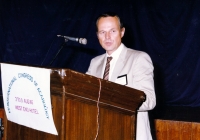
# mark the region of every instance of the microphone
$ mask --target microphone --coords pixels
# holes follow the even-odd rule
[[[57,35],[57,37],[62,37],[68,40],[79,42],[81,44],[82,44],[86,45],[87,43],[87,39],[85,38],[79,38],[71,37],[67,36]]]

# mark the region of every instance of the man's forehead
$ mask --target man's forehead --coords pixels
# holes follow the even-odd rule
[[[110,17],[104,17],[100,19],[97,26],[99,27],[97,28],[116,28],[120,27],[118,20],[113,17],[108,18]]]

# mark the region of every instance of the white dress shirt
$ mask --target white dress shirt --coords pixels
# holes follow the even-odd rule
[[[110,80],[111,77],[115,66],[121,52],[124,47],[124,45],[122,42],[119,47],[116,49],[118,50],[116,50],[110,55],[109,56],[106,52],[107,57],[112,57],[112,61],[111,59],[110,63],[109,78]],[[103,78],[103,75],[102,76]]]

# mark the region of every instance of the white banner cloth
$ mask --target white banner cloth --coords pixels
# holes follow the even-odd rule
[[[58,135],[53,119],[52,114],[50,95],[50,69],[31,67],[23,66],[7,64],[1,63],[1,71],[2,85],[4,104],[4,108],[6,112],[6,115],[9,120],[18,124],[22,125],[41,131],[53,134]]]

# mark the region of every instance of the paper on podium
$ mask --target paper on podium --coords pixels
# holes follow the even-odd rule
[[[31,67],[23,66],[7,64],[1,63],[1,71],[2,85],[4,104],[4,108],[6,112],[7,119],[18,124],[22,125],[41,131],[53,134],[58,135],[53,119],[52,114],[51,104],[50,97],[50,69]]]

